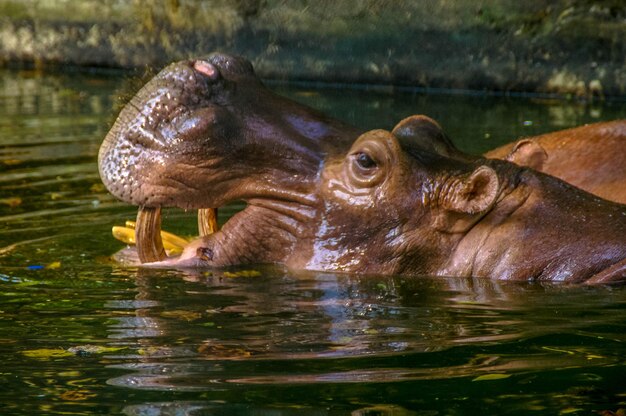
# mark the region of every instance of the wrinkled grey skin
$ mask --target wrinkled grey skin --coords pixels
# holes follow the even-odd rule
[[[216,54],[206,59],[172,64],[146,85],[123,111],[102,146],[99,161],[103,182],[114,195],[129,203],[146,206],[176,206],[184,208],[218,207],[238,199],[248,202],[247,208],[230,219],[219,232],[192,242],[180,257],[166,260],[157,265],[185,267],[214,267],[252,263],[280,263],[292,268],[390,274],[472,276],[516,280],[550,280],[598,283],[622,280],[626,224],[624,207],[596,198],[557,179],[510,163],[471,157],[456,150],[435,122],[421,115],[404,120],[391,133],[380,130],[359,135],[359,131],[269,92],[259,82],[246,60]]]

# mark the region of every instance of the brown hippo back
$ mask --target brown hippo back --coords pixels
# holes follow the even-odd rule
[[[550,133],[513,142],[488,152],[484,156],[488,158],[504,159],[521,165],[528,166],[548,174],[558,177],[571,184],[606,199],[626,204],[626,119],[609,122],[598,123]]]

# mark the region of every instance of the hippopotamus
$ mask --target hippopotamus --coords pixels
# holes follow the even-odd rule
[[[626,120],[617,120],[578,127],[522,139],[505,145],[484,154],[487,158],[505,159],[558,177],[580,188],[609,200],[626,203]]]
[[[183,61],[168,66],[143,88],[122,111],[99,151],[100,176],[111,193],[124,201],[140,206],[137,241],[143,263],[184,267],[215,267],[251,263],[280,263],[292,268],[367,273],[472,276],[519,280],[560,280],[597,283],[621,279],[625,207],[596,197],[558,179],[510,162],[477,158],[458,151],[436,122],[423,116],[408,118],[389,132],[382,130],[365,132],[276,95],[261,85],[248,60],[217,54],[204,59]],[[208,234],[188,245],[180,257],[167,259],[158,240],[159,208],[169,206],[206,211],[239,199],[248,206],[226,222],[221,230]],[[538,157],[526,143],[519,143],[500,156],[515,161],[515,157],[535,166],[546,157]],[[541,141],[538,145],[549,159],[554,157]],[[523,237],[524,243],[506,243]]]

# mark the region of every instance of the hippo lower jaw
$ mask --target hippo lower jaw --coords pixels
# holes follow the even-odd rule
[[[188,245],[181,256],[168,258],[161,235],[161,206],[152,207],[139,206],[135,229],[135,239],[139,261],[147,266],[165,266],[174,265],[178,267],[195,266],[224,266],[251,263],[271,263],[280,261],[290,256],[298,241],[306,240],[311,229],[307,225],[314,221],[317,214],[319,201],[314,189],[316,185],[315,180],[307,177],[299,177],[289,176],[285,181],[273,176],[265,182],[255,181],[244,184],[237,181],[237,187],[216,196],[211,191],[203,200],[215,203],[216,207],[202,208],[202,201],[191,204],[190,208],[198,210],[198,224],[199,238]],[[221,206],[236,201],[242,201],[248,203],[246,207],[232,217],[219,229],[217,223],[217,211]]]
[[[216,209],[198,209],[200,237],[186,245],[181,255],[167,257],[162,241],[160,230],[161,221],[160,208],[152,208],[140,207],[135,230],[138,256],[142,266],[151,267],[203,268],[258,263],[274,263],[283,262],[286,258],[298,259],[301,253],[296,248],[298,242],[307,239],[309,228],[305,225],[315,220],[317,199],[302,196],[306,203],[300,201],[271,199],[263,197],[250,199],[246,208],[233,216],[218,230],[215,218]]]

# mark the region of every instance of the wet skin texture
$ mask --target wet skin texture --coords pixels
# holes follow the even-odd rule
[[[408,118],[391,132],[373,131],[358,138],[360,131],[265,90],[245,60],[217,54],[203,60],[181,62],[169,66],[142,89],[120,115],[101,147],[99,162],[103,182],[116,197],[135,205],[192,208],[218,207],[234,200],[245,200],[249,206],[229,220],[219,232],[191,243],[180,258],[165,260],[161,265],[208,267],[250,263],[283,263],[292,268],[354,272],[477,276],[521,280],[533,279],[601,282],[619,280],[623,255],[624,207],[594,197],[556,179],[507,162],[477,159],[457,151],[436,123],[425,117]],[[540,168],[566,153],[562,147],[551,148],[543,142],[537,146],[518,145],[499,156]],[[603,165],[595,175],[608,176],[612,172]],[[615,270],[600,274],[612,266]]]
[[[308,182],[314,179],[325,154],[344,151],[359,134],[359,130],[274,94],[265,88],[254,74],[250,63],[244,59],[216,54],[204,60],[178,62],[167,67],[138,92],[122,111],[102,144],[99,155],[99,167],[102,180],[112,194],[131,204],[147,206],[177,206],[183,208],[217,207],[233,200],[254,197],[266,197],[279,200],[283,192],[289,192],[286,199],[292,199],[302,182],[302,199],[307,199]]]

